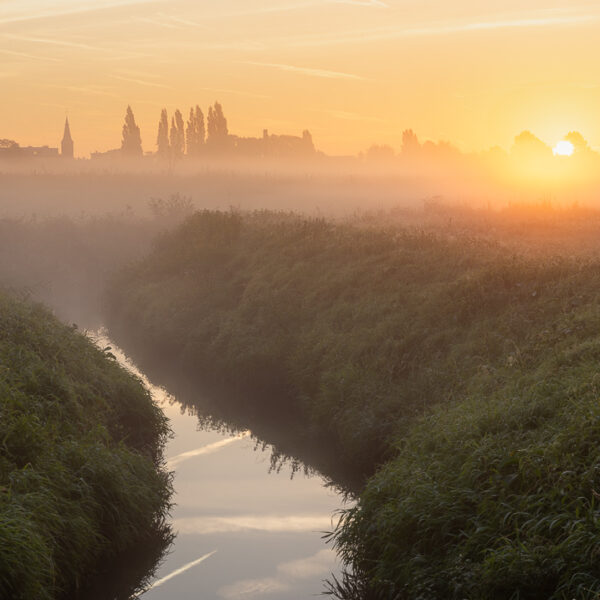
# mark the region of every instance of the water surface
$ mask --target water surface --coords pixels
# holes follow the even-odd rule
[[[156,573],[150,589],[141,596],[145,600],[192,599],[215,600],[256,599],[299,600],[323,593],[325,580],[332,572],[339,575],[340,567],[335,554],[322,538],[323,532],[332,530],[336,519],[335,512],[343,505],[340,497],[317,475],[297,472],[292,476],[291,467],[284,465],[278,472],[271,469],[271,447],[258,444],[248,431],[234,434],[200,426],[198,417],[187,410],[164,390],[152,385],[143,374],[136,370],[148,386],[157,402],[170,420],[174,434],[165,451],[168,468],[174,471],[175,505],[172,512],[173,529],[177,536],[170,552]],[[98,334],[98,343],[103,347],[110,345],[113,353],[122,364],[133,367],[122,352],[102,334]]]

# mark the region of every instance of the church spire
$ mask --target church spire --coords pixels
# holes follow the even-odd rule
[[[64,133],[63,138],[61,144],[61,156],[64,158],[74,158],[74,146],[70,130],[69,122],[67,117],[65,121]]]

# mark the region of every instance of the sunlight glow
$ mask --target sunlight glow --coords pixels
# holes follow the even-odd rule
[[[562,141],[559,141],[553,149],[553,154],[560,156],[571,156],[574,151],[574,147],[572,143],[563,139]]]

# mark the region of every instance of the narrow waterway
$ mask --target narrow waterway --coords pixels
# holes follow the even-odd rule
[[[299,600],[311,598],[325,591],[324,581],[333,573],[339,576],[340,566],[335,554],[322,538],[323,532],[331,530],[336,520],[336,511],[342,507],[342,500],[320,476],[297,472],[285,465],[278,471],[270,469],[271,448],[257,443],[249,431],[235,435],[200,426],[198,417],[188,412],[166,391],[153,385],[103,333],[99,332],[93,336],[102,348],[109,346],[119,362],[141,377],[170,421],[174,435],[166,449],[167,467],[174,472],[175,505],[172,511],[172,523],[176,538],[170,551],[157,571],[149,589],[141,596],[145,600],[225,600],[248,599]]]

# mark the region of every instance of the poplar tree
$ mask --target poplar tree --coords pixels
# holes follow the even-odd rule
[[[185,142],[184,123],[182,115],[180,111],[176,110],[171,122],[170,139],[170,145],[173,158],[177,159],[182,157],[184,155],[185,147]]]
[[[224,115],[221,104],[215,101],[214,107],[209,107],[207,122],[207,127],[208,133],[207,140],[207,144],[218,150],[222,150],[226,148],[228,139],[228,130],[227,121]]]
[[[126,111],[125,120],[122,131],[122,140],[121,151],[124,155],[132,157],[138,157],[143,155],[140,130],[135,121],[135,118],[132,110],[130,106],[128,106]]]
[[[205,144],[205,135],[206,137],[204,116],[200,107],[196,105],[195,113],[196,121],[196,125],[197,141],[201,147]]]
[[[169,128],[167,111],[166,109],[162,109],[158,127],[157,144],[159,157],[168,159],[170,151],[169,136]]]
[[[204,116],[199,106],[195,108],[190,108],[189,119],[187,123],[186,134],[187,150],[187,154],[191,156],[196,156],[200,154],[204,145],[205,131],[204,120]]]

